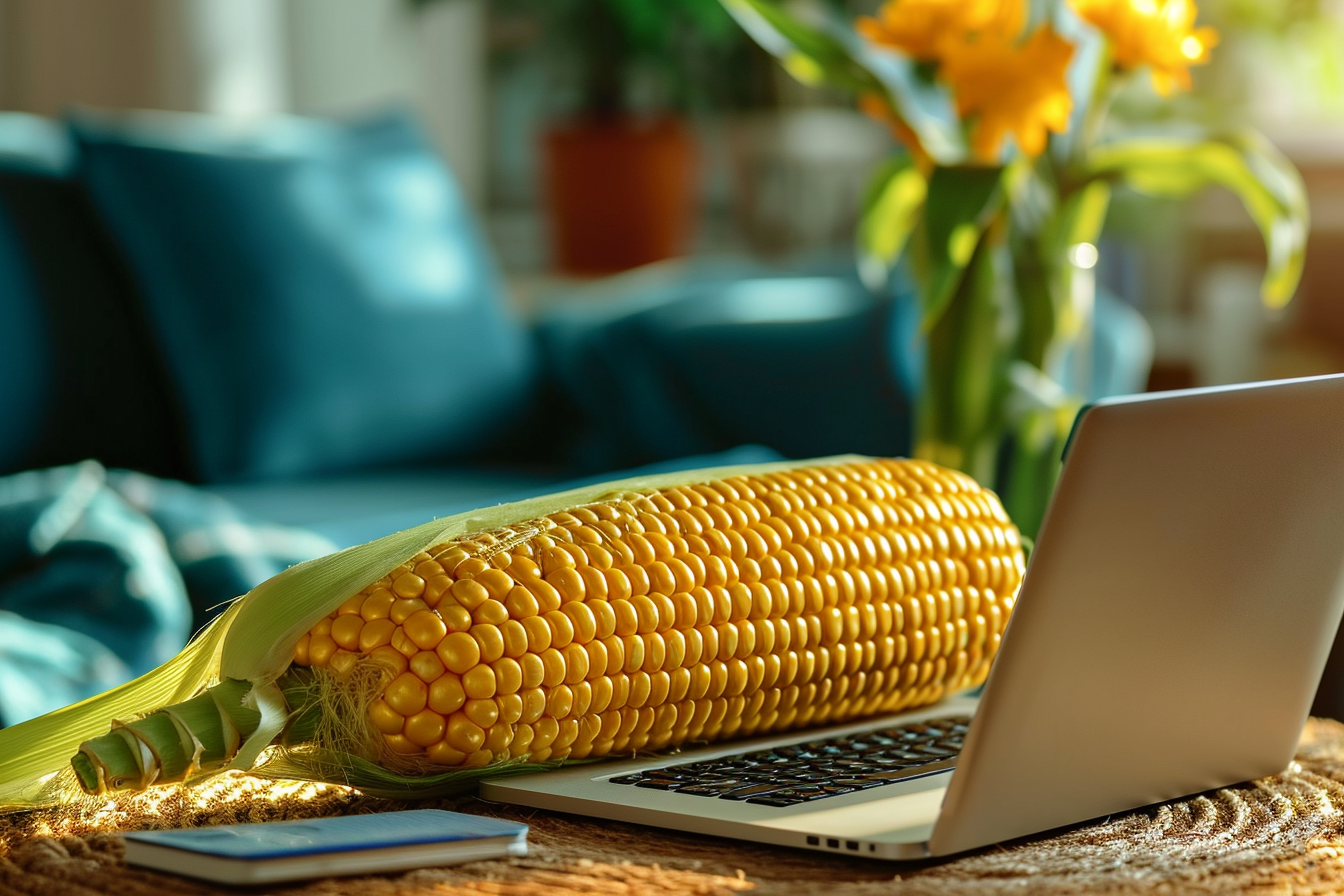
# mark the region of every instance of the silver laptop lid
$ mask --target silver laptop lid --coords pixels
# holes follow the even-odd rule
[[[1344,376],[1134,397],[1101,403],[1082,417],[1001,649],[929,844],[932,855],[945,855],[1281,771],[1290,761],[1344,608]]]

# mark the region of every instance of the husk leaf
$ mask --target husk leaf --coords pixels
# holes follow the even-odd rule
[[[536,764],[520,759],[482,767],[453,769],[441,773],[409,775],[385,768],[357,755],[341,751],[316,749],[301,749],[276,752],[253,771],[262,776],[280,779],[307,780],[348,785],[369,795],[397,799],[415,798],[422,799],[445,797],[471,791],[481,779],[546,770],[586,760],[554,760]]]
[[[694,470],[614,481],[469,512],[429,523],[292,567],[258,586],[246,595],[225,639],[219,674],[223,677],[257,682],[274,681],[289,667],[298,639],[347,598],[419,552],[468,533],[513,526],[579,505],[599,502],[624,492],[649,490],[716,479],[817,465],[859,462],[868,458],[842,456],[808,461],[789,461]]]
[[[239,606],[235,604],[198,636],[175,658],[137,679],[95,697],[0,731],[0,809],[21,809],[58,802],[70,796],[56,785],[56,780],[82,742],[106,732],[113,719],[132,718],[150,709],[189,699],[217,671],[223,637]]]

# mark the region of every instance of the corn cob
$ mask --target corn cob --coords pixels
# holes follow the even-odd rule
[[[345,602],[298,643],[294,663],[347,675],[365,658],[384,665],[391,680],[367,711],[388,752],[444,766],[483,765],[510,757],[579,758],[806,726],[925,704],[984,679],[1021,573],[1017,536],[994,500],[968,477],[921,462],[878,462],[852,467],[816,468],[660,490],[549,515],[536,529],[483,534],[423,552]]]
[[[994,496],[965,475],[924,462],[875,460],[771,470],[620,494],[483,532],[468,532],[419,552],[329,611],[296,640],[290,669],[279,683],[290,722],[282,743],[313,741],[405,774],[584,758],[803,727],[918,706],[984,681],[1024,571],[1019,536]],[[258,710],[239,711],[236,689],[205,694],[86,742],[74,761],[83,787],[96,792],[184,778],[228,762],[259,722]],[[338,713],[314,696],[342,691],[348,698]],[[130,754],[120,762],[137,773],[114,775],[108,751]],[[337,744],[322,714],[346,715]],[[189,732],[204,720],[224,733],[201,738]]]

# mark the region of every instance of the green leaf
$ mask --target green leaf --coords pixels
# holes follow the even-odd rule
[[[799,80],[808,84],[826,83],[858,92],[883,91],[882,85],[868,69],[856,61],[849,48],[837,37],[802,22],[767,0],[722,0],[724,6],[750,36],[768,52],[780,59],[785,68]]]
[[[1050,229],[1051,241],[1056,248],[1066,249],[1080,243],[1096,243],[1102,232],[1110,202],[1111,186],[1104,181],[1094,180],[1082,188],[1061,199],[1061,206]]]
[[[1280,307],[1290,300],[1299,281],[1304,260],[1309,218],[1305,190],[1300,175],[1288,160],[1258,134],[1244,133],[1225,137],[1201,138],[1142,138],[1102,145],[1093,151],[1089,166],[1091,175],[1116,179],[1142,192],[1165,197],[1183,197],[1212,184],[1229,189],[1240,198],[1265,240],[1268,262],[1261,295],[1270,307]]]
[[[932,327],[946,309],[961,281],[962,276],[985,229],[1004,203],[1004,191],[1000,188],[1004,168],[981,166],[936,167],[929,181],[922,223],[924,231],[926,268],[921,274],[923,282],[923,319],[926,328]]]
[[[948,91],[925,75],[914,61],[865,43],[848,26],[831,31],[803,22],[770,0],[721,0],[725,7],[752,38],[775,57],[796,78],[806,84],[827,84],[859,94],[875,93],[885,97],[899,116],[913,130],[925,152],[941,162],[950,163],[965,159],[966,151],[960,122]]]
[[[902,154],[883,163],[874,177],[866,198],[858,229],[858,241],[861,269],[886,271],[897,262],[919,220],[919,214],[928,192],[928,182],[909,155]]]

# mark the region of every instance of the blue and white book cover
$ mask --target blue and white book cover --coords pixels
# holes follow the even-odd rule
[[[491,838],[519,838],[527,832],[527,825],[497,819],[439,810],[412,810],[388,813],[221,826],[189,829],[133,832],[126,834],[127,839],[204,854],[230,858],[251,859],[279,858],[438,843],[463,842]]]

